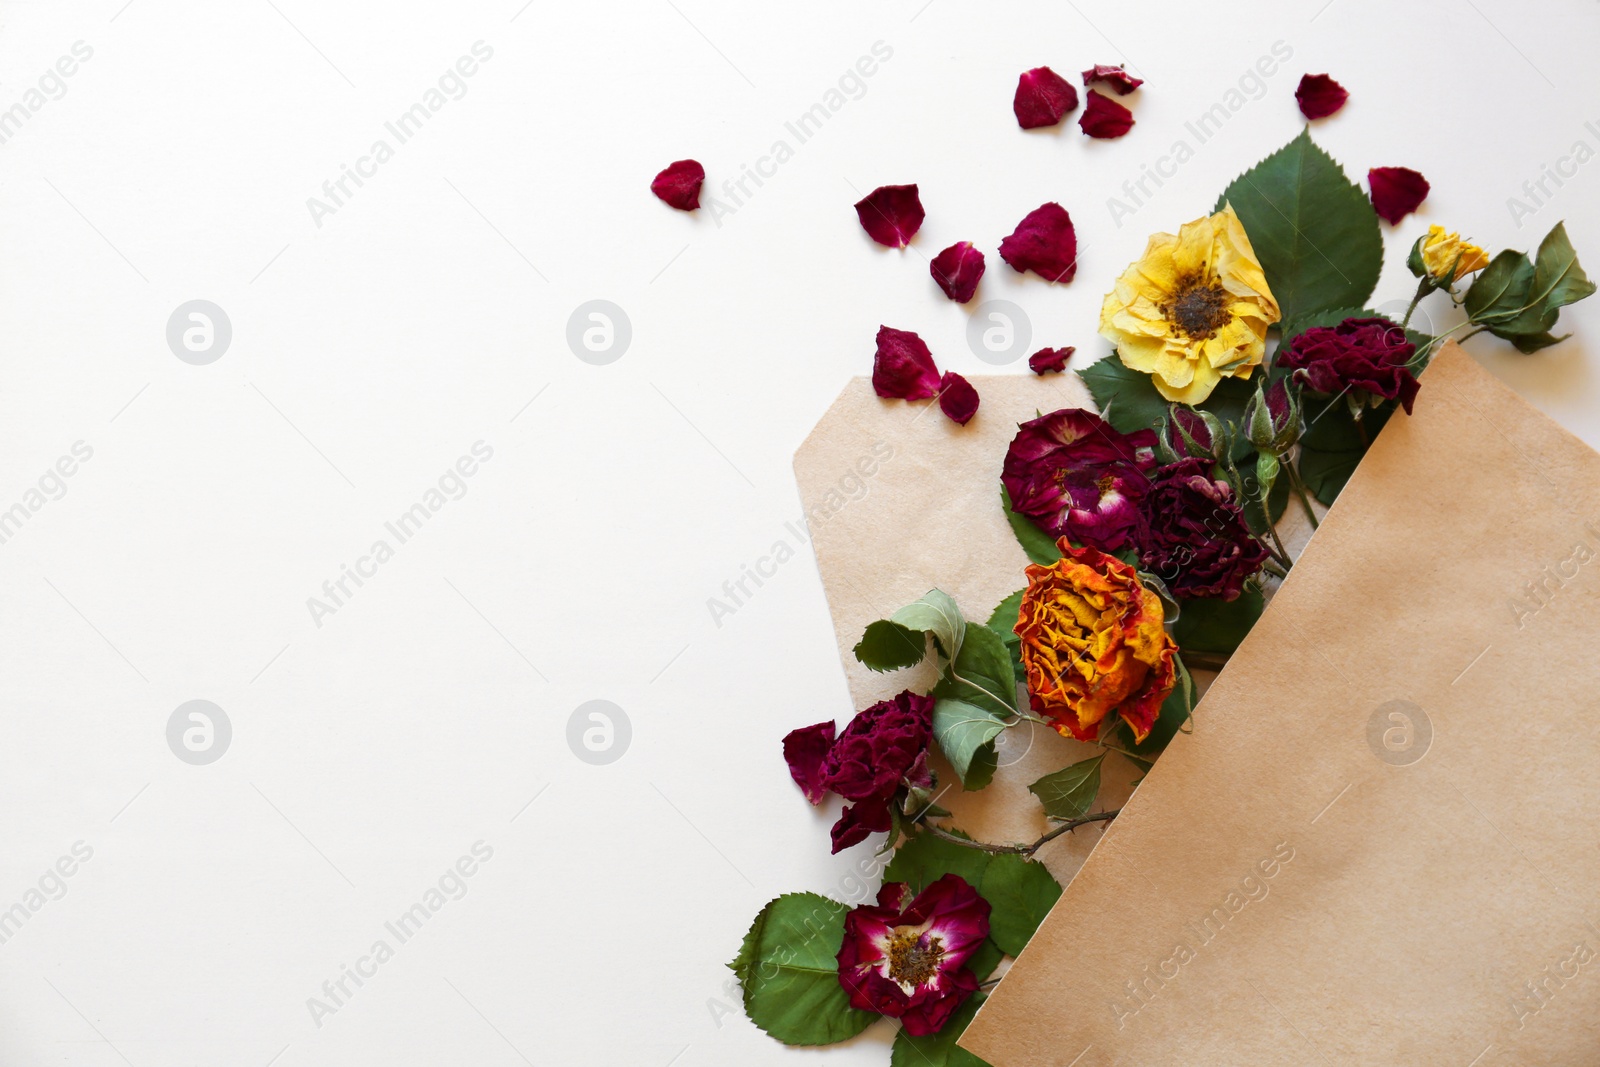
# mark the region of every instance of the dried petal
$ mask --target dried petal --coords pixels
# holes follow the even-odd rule
[[[888,247],[903,248],[920,228],[925,216],[916,184],[879,187],[854,205],[862,227],[877,242]]]
[[[1121,138],[1135,125],[1132,113],[1126,107],[1095,91],[1090,89],[1086,108],[1078,121],[1083,132],[1092,138],[1107,139]]]
[[[1076,89],[1048,67],[1037,67],[1020,75],[1013,103],[1013,109],[1021,129],[1026,129],[1053,126],[1059,123],[1065,115],[1077,107],[1079,101]]]
[[[1029,213],[1018,225],[1013,233],[1002,241],[999,248],[1000,257],[1018,273],[1030,270],[1049,281],[1071,282],[1076,272],[1077,247],[1075,229],[1067,211],[1058,203],[1050,202]]]
[[[705,175],[702,165],[692,158],[674,162],[658,173],[651,185],[652,192],[665,203],[679,210],[690,211],[699,208],[699,194]]]
[[[939,397],[939,405],[942,412],[953,421],[960,425],[965,425],[976,415],[980,401],[979,395],[975,389],[965,378],[953,371],[946,371],[941,381]]]
[[[1348,99],[1348,92],[1327,74],[1305,74],[1294,93],[1300,109],[1307,119],[1315,120],[1329,116],[1340,110]]]
[[[1391,224],[1398,224],[1404,217],[1417,209],[1427,196],[1431,187],[1422,174],[1408,168],[1396,167],[1370,168],[1368,176],[1372,202],[1377,213]]]
[[[1085,86],[1097,81],[1108,85],[1120,96],[1126,96],[1144,84],[1144,80],[1131,76],[1121,65],[1109,65],[1097,64],[1089,70],[1083,72],[1083,82]]]
[[[959,303],[965,303],[971,300],[986,268],[984,255],[968,242],[959,242],[943,250],[932,260],[930,269],[932,277],[948,298]]]
[[[831,720],[791,731],[782,741],[783,753],[793,779],[801,788],[806,798],[814,805],[819,804],[825,794],[825,761],[835,741],[835,723]]]
[[[1047,373],[1058,373],[1063,371],[1068,361],[1075,351],[1074,347],[1069,346],[1055,349],[1048,348],[1042,349],[1029,357],[1028,366],[1036,374],[1041,376]]]
[[[881,326],[876,338],[877,344],[872,377],[874,389],[880,397],[913,400],[925,399],[936,395],[940,388],[940,377],[928,347],[916,333]]]

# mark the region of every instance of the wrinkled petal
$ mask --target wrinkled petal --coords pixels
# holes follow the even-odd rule
[[[1075,351],[1073,346],[1053,349],[1045,348],[1031,355],[1028,361],[1029,368],[1036,374],[1041,376],[1047,373],[1058,373],[1064,370],[1068,361]]]
[[[1000,257],[1017,272],[1022,273],[1030,270],[1051,282],[1070,282],[1075,275],[1077,264],[1077,245],[1075,228],[1067,211],[1058,203],[1050,202],[1029,213],[1018,225],[1012,234],[1002,241],[999,248]]]
[[[1210,477],[1210,457],[1184,459],[1156,471],[1142,503],[1143,519],[1136,539],[1141,566],[1162,578],[1171,592],[1181,597],[1202,597],[1232,601],[1240,595],[1245,582],[1259,571],[1270,553],[1251,532],[1228,483]]]
[[[835,854],[864,840],[873,833],[890,831],[892,823],[888,805],[880,802],[862,801],[845,808],[830,833],[832,843],[831,852]]]
[[[953,371],[946,371],[943,377],[939,395],[939,405],[943,413],[953,421],[964,426],[976,415],[981,400],[976,390],[965,378]]]
[[[1372,202],[1377,213],[1392,225],[1397,224],[1407,215],[1415,211],[1426,198],[1430,190],[1429,182],[1419,173],[1408,168],[1396,167],[1370,168],[1368,176]]]
[[[1119,96],[1126,96],[1144,84],[1144,80],[1131,76],[1121,65],[1109,65],[1097,64],[1089,70],[1083,71],[1083,83],[1086,87],[1094,81],[1109,85]]]
[[[925,216],[916,184],[879,187],[854,205],[863,229],[877,242],[888,247],[903,248],[920,228]]]
[[[1000,477],[1016,512],[1025,515],[1054,537],[1067,537],[1114,553],[1127,545],[1140,520],[1139,503],[1148,481],[1147,471],[1155,467],[1156,432],[1146,429],[1124,435],[1092,413],[1078,409],[1064,409],[1021,424],[1008,449]]]
[[[969,969],[964,968],[950,975],[947,992],[940,998],[926,1001],[906,1010],[900,1017],[903,1028],[910,1036],[923,1036],[940,1031],[952,1014],[978,987],[978,980]]]
[[[1294,93],[1300,109],[1307,119],[1313,120],[1330,116],[1342,109],[1348,98],[1348,92],[1327,74],[1305,74]]]
[[[1048,67],[1038,67],[1021,74],[1014,98],[1013,108],[1020,127],[1026,129],[1053,126],[1059,123],[1065,115],[1078,106],[1078,95],[1075,88]]]
[[[705,176],[703,166],[692,158],[674,162],[658,173],[651,185],[652,192],[665,203],[679,210],[690,211],[699,208],[699,195]]]
[[[977,978],[965,964],[990,935],[990,905],[962,877],[946,873],[911,900],[908,885],[888,882],[880,891],[877,904],[857,906],[845,915],[837,960],[839,981],[854,1008],[900,1018],[909,1034],[935,1033],[977,988]]]
[[[1080,129],[1090,137],[1101,139],[1113,139],[1122,137],[1134,126],[1134,120],[1130,110],[1103,94],[1090,90],[1086,107],[1079,119]]]
[[[783,753],[793,779],[801,788],[806,798],[814,805],[820,803],[826,791],[823,785],[824,762],[835,741],[835,723],[831,720],[791,731],[783,740]]]
[[[932,261],[930,267],[932,277],[948,298],[959,303],[971,301],[986,267],[984,255],[968,242],[958,242],[941,251]]]
[[[1332,396],[1351,391],[1359,398],[1398,399],[1409,415],[1420,385],[1408,366],[1416,350],[1400,328],[1385,318],[1350,318],[1332,327],[1314,327],[1299,334],[1274,357],[1277,366],[1294,372],[1295,379],[1314,391]]]
[[[940,387],[940,376],[928,347],[916,333],[880,326],[872,376],[874,390],[880,397],[913,400],[926,399],[937,394]]]

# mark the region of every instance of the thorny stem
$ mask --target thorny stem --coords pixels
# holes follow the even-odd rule
[[[1030,857],[1050,841],[1081,826],[1097,822],[1106,822],[1116,818],[1121,808],[1066,821],[1043,835],[1030,845],[997,845],[971,840],[948,832],[933,824],[924,824],[925,830],[946,841],[992,854],[1017,854]]]

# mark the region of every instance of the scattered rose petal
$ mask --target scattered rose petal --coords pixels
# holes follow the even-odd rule
[[[825,775],[824,763],[833,746],[835,738],[835,723],[831,720],[791,731],[782,741],[783,753],[793,779],[801,788],[807,800],[814,805],[819,804],[827,791],[823,783]]]
[[[1083,82],[1085,86],[1097,81],[1108,85],[1120,96],[1125,96],[1137,89],[1144,83],[1143,79],[1136,78],[1127,73],[1121,65],[1109,65],[1097,64],[1089,70],[1083,72]]]
[[[1134,125],[1132,114],[1126,107],[1093,90],[1089,90],[1087,106],[1079,119],[1080,129],[1090,137],[1101,139],[1114,139],[1124,136]]]
[[[695,160],[687,159],[674,162],[658,173],[651,185],[652,192],[665,203],[679,210],[690,211],[699,208],[699,194],[705,175],[702,165]]]
[[[1075,229],[1067,211],[1059,203],[1049,202],[1030,213],[1020,222],[1013,233],[1002,241],[999,248],[1000,257],[1018,273],[1030,270],[1049,281],[1070,282],[1075,275],[1077,250]]]
[[[1021,129],[1030,129],[1057,125],[1065,115],[1075,109],[1079,102],[1077,90],[1048,67],[1037,67],[1020,75],[1013,103],[1013,109]]]
[[[916,184],[879,187],[854,205],[862,226],[872,239],[888,247],[903,248],[920,228],[925,216]]]
[[[1063,371],[1068,361],[1075,351],[1073,346],[1055,349],[1045,348],[1031,355],[1028,361],[1029,368],[1036,374],[1041,376],[1047,373],[1058,373]]]
[[[948,298],[959,303],[970,301],[985,270],[985,260],[983,254],[967,242],[959,242],[941,251],[932,261],[930,269],[932,277]]]
[[[1391,224],[1398,224],[1404,217],[1417,209],[1427,196],[1431,187],[1422,174],[1408,168],[1396,167],[1370,168],[1368,176],[1372,202],[1377,213]]]
[[[1327,74],[1305,74],[1294,93],[1300,109],[1307,119],[1318,119],[1333,115],[1342,108],[1348,99],[1348,92]]]
[[[916,333],[880,326],[878,333],[872,380],[875,391],[880,397],[913,400],[925,399],[936,395],[940,388],[940,377],[928,347]]]
[[[964,426],[974,417],[978,409],[980,401],[979,395],[975,389],[965,378],[953,371],[946,371],[940,383],[939,404],[941,411],[954,422]]]

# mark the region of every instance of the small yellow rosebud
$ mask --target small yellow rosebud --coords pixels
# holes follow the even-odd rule
[[[1429,226],[1428,235],[1423,239],[1421,253],[1423,262],[1430,276],[1441,281],[1451,276],[1451,269],[1455,268],[1454,279],[1460,279],[1489,265],[1489,259],[1482,248],[1462,240],[1458,233],[1448,232],[1438,225]]]

